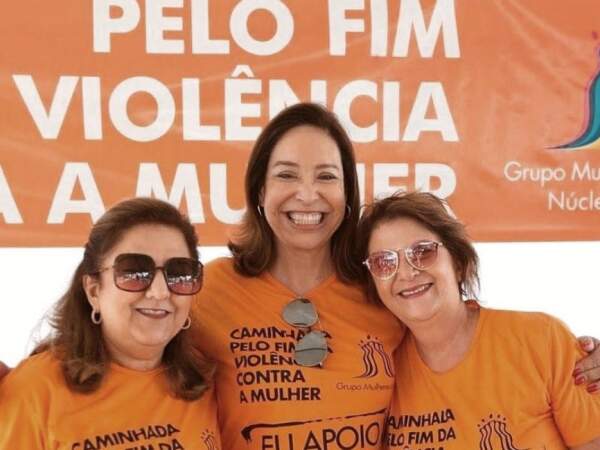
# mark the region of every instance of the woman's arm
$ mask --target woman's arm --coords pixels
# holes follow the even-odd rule
[[[26,388],[28,383],[24,383],[17,374],[18,369],[9,376],[5,377],[0,385],[0,449],[30,449],[43,450],[47,448],[47,436],[41,419],[44,415],[44,408],[39,407],[43,399],[30,389]]]
[[[593,449],[600,450],[600,396],[590,395],[588,389],[581,383],[574,385],[570,368],[575,366],[577,359],[583,355],[581,342],[576,340],[563,322],[547,315],[546,332],[544,337],[545,347],[543,352],[547,353],[546,377],[548,390],[548,397],[556,427],[566,444],[570,448]],[[587,364],[594,360],[595,354],[587,357]]]

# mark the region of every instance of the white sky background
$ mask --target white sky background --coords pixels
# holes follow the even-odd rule
[[[560,318],[567,323],[576,335],[590,334],[600,337],[600,242],[493,243],[475,244],[481,260],[481,299],[487,307],[544,311]],[[0,316],[0,359],[12,367],[27,354],[36,338],[44,334],[47,329],[41,325],[43,316],[59,298],[66,288],[73,272],[82,255],[82,248],[0,248],[0,300],[3,305]],[[203,262],[228,253],[225,247],[203,247],[201,253]]]

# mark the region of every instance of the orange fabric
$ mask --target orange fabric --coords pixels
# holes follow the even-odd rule
[[[387,448],[442,448],[446,450],[482,449],[489,450],[543,449],[548,450],[563,449],[588,442],[600,435],[600,397],[587,394],[585,386],[575,386],[571,376],[575,362],[582,354],[574,337],[561,322],[545,314],[482,309],[474,339],[465,358],[458,366],[444,373],[435,373],[426,366],[418,354],[413,336],[409,333],[396,354],[397,376],[397,387],[387,424]]]
[[[189,212],[205,245],[225,245],[227,225],[237,222],[246,199],[242,181],[251,149],[262,127],[294,98],[324,102],[345,123],[355,145],[365,203],[394,190],[431,190],[447,198],[476,241],[600,240],[600,149],[597,88],[600,11],[597,0],[260,0],[145,0],[72,0],[65,4],[49,0],[3,0],[0,21],[0,247],[82,246],[99,209],[140,193],[171,199]],[[556,148],[579,140],[582,135],[595,140],[587,145]]]
[[[198,346],[218,362],[216,385],[224,450],[264,449],[283,450],[317,448],[380,449],[384,417],[392,396],[393,376],[392,353],[402,338],[403,329],[395,318],[383,308],[368,304],[358,288],[347,286],[333,276],[305,295],[316,307],[321,321],[315,328],[327,332],[330,351],[323,368],[308,368],[297,366],[293,361],[293,347],[301,331],[287,324],[280,315],[284,306],[296,296],[268,274],[250,278],[235,274],[231,259],[223,258],[210,263],[206,268],[206,284],[194,305],[195,324],[199,325]]]
[[[197,401],[188,402],[171,397],[162,369],[146,372],[137,372],[113,364],[100,388],[89,395],[75,393],[66,386],[58,360],[47,352],[27,358],[5,378],[0,387],[0,449],[55,450],[145,449],[166,450],[183,449],[216,450],[221,449],[216,416],[216,402],[213,391],[209,391]]]

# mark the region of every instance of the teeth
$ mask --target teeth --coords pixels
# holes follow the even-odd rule
[[[428,289],[429,285],[430,284],[425,284],[427,285],[423,285],[411,290],[404,290],[399,293],[403,296],[408,296],[416,294],[423,292]]]
[[[168,314],[168,311],[161,309],[140,308],[138,308],[138,311],[143,314],[157,317],[164,316]]]
[[[317,212],[304,213],[298,212],[291,212],[287,214],[293,222],[298,225],[315,225],[321,222],[323,217],[323,213]]]

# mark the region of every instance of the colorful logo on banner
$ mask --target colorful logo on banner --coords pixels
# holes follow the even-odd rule
[[[600,139],[600,68],[594,77],[587,90],[587,115],[584,121],[583,132],[575,139],[567,143],[554,147],[558,149],[577,150],[587,147]]]

